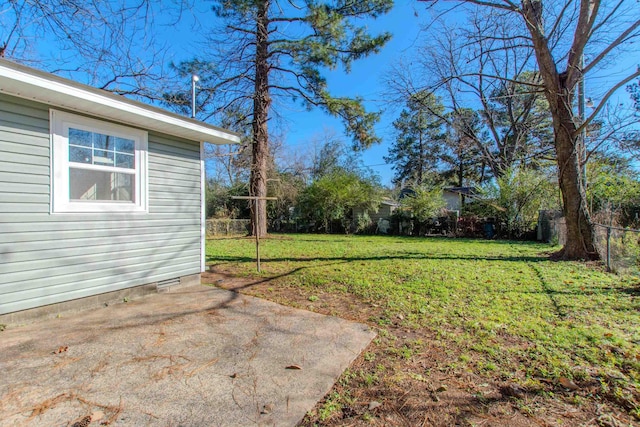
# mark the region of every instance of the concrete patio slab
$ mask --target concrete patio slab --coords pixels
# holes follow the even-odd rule
[[[338,377],[373,338],[375,334],[366,326],[345,320],[281,306],[277,304],[221,289],[198,285],[96,310],[8,329],[0,333],[0,425],[59,426],[108,424],[134,426],[294,426],[326,394]]]

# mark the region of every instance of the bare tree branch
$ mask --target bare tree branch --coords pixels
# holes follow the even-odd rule
[[[617,90],[626,85],[633,80],[638,77],[640,77],[640,66],[636,71],[617,83],[617,84],[610,88],[608,92],[603,96],[598,105],[594,110],[590,116],[574,131],[578,134],[584,129],[597,117],[600,112],[605,106],[608,100]]]
[[[612,50],[619,46],[626,41],[628,37],[632,34],[634,30],[640,28],[640,18],[632,24],[612,42],[593,59],[583,70],[583,74],[587,73],[593,68],[602,60],[610,54]]]

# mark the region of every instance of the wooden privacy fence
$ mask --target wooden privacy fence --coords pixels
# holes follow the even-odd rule
[[[250,219],[206,219],[206,230],[207,236],[219,236],[242,235],[248,235],[250,224]]]

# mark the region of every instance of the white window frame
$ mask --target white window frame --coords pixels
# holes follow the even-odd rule
[[[127,212],[142,213],[148,213],[148,135],[146,131],[52,109],[50,113],[51,153],[51,213]],[[69,128],[73,128],[134,140],[135,144],[135,203],[123,203],[104,201],[82,201],[70,200],[69,177],[70,166],[69,157]],[[109,171],[118,169],[107,166],[83,165],[87,169],[91,169]]]

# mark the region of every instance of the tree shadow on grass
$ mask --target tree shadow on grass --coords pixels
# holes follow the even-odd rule
[[[558,317],[563,319],[568,317],[570,308],[558,301],[558,297],[572,296],[575,297],[587,297],[591,295],[606,295],[627,294],[631,297],[636,297],[640,296],[640,283],[630,287],[614,286],[606,287],[604,286],[590,287],[583,289],[579,289],[574,286],[561,289],[556,289],[548,282],[540,269],[535,264],[528,264],[530,268],[534,273],[538,279],[541,286],[541,291],[523,291],[520,293],[544,293],[548,298],[553,307],[555,312]]]
[[[633,297],[640,297],[640,283],[636,283],[635,285],[622,289],[617,290],[621,292],[628,294]]]
[[[492,261],[515,262],[538,262],[549,261],[549,258],[545,256],[505,256],[457,255],[435,254],[427,254],[419,252],[406,252],[401,254],[393,255],[367,256],[318,256],[306,257],[302,256],[294,257],[261,257],[261,262],[314,262],[333,261],[350,262],[377,261],[418,259],[429,260],[440,260],[444,261],[463,260]],[[207,256],[207,262],[251,262],[255,261],[255,257],[241,256]]]

